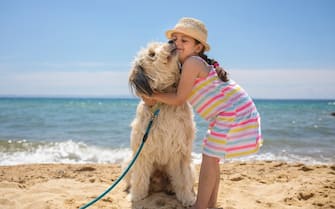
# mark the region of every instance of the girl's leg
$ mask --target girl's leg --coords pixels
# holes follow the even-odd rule
[[[218,194],[220,181],[220,174],[219,161],[216,162],[218,162],[217,165],[218,163],[216,174],[216,179],[215,186],[213,190],[208,204],[208,208],[214,208],[216,207]]]
[[[203,155],[202,163],[201,164],[199,180],[197,198],[194,208],[199,209],[207,209],[209,205],[210,201],[216,201],[218,189],[215,187],[219,187],[215,184],[217,184],[219,165],[217,158],[208,156],[207,155]]]

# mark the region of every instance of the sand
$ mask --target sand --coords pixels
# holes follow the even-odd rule
[[[221,177],[218,206],[228,209],[312,209],[317,208],[328,209],[335,208],[335,165],[315,165],[293,164],[271,161],[257,161],[255,162],[242,162],[226,163],[221,165]],[[119,176],[122,171],[120,165],[82,164],[30,164],[32,165],[0,166],[0,209],[69,209],[79,208],[99,195],[109,187]],[[102,199],[88,208],[133,209],[183,209],[182,205],[177,201],[174,195],[159,192],[153,193],[144,200],[131,203],[127,198],[128,193],[124,191],[126,184],[122,181],[115,188]],[[197,166],[197,176],[199,172],[199,166]]]

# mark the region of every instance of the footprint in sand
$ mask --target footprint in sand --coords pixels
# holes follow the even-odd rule
[[[95,171],[96,169],[92,167],[90,167],[86,166],[88,167],[83,167],[77,170],[76,171],[76,172],[80,172],[91,171]]]
[[[298,195],[298,199],[301,200],[307,200],[313,197],[314,195],[314,193],[299,193]]]
[[[243,180],[243,177],[239,175],[237,176],[233,176],[229,179],[232,181],[239,181]]]
[[[305,172],[312,171],[313,169],[306,166],[301,167],[299,170],[301,170]]]

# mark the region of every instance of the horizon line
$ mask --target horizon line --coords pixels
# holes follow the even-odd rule
[[[54,99],[139,99],[139,97],[130,95],[1,95],[0,93],[0,99],[7,98],[29,98],[33,99],[34,98],[39,99],[37,98]],[[301,97],[301,98],[281,97],[274,98],[266,97],[255,97],[251,99],[258,100],[335,100],[335,98],[305,98]]]

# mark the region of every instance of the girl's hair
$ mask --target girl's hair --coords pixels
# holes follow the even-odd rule
[[[208,57],[204,52],[204,47],[203,49],[199,54],[200,57],[206,61],[209,65],[213,65],[216,71],[219,78],[224,82],[230,81],[229,80],[227,73],[223,68],[219,66],[219,64],[216,60],[208,58]],[[199,41],[195,39],[197,43],[202,43],[200,42]]]
[[[200,57],[206,61],[209,65],[213,65],[216,71],[218,76],[221,80],[225,82],[229,81],[229,79],[227,73],[223,68],[219,66],[219,64],[216,60],[208,58],[208,57],[205,53],[204,55],[204,51],[202,51],[199,55]]]

